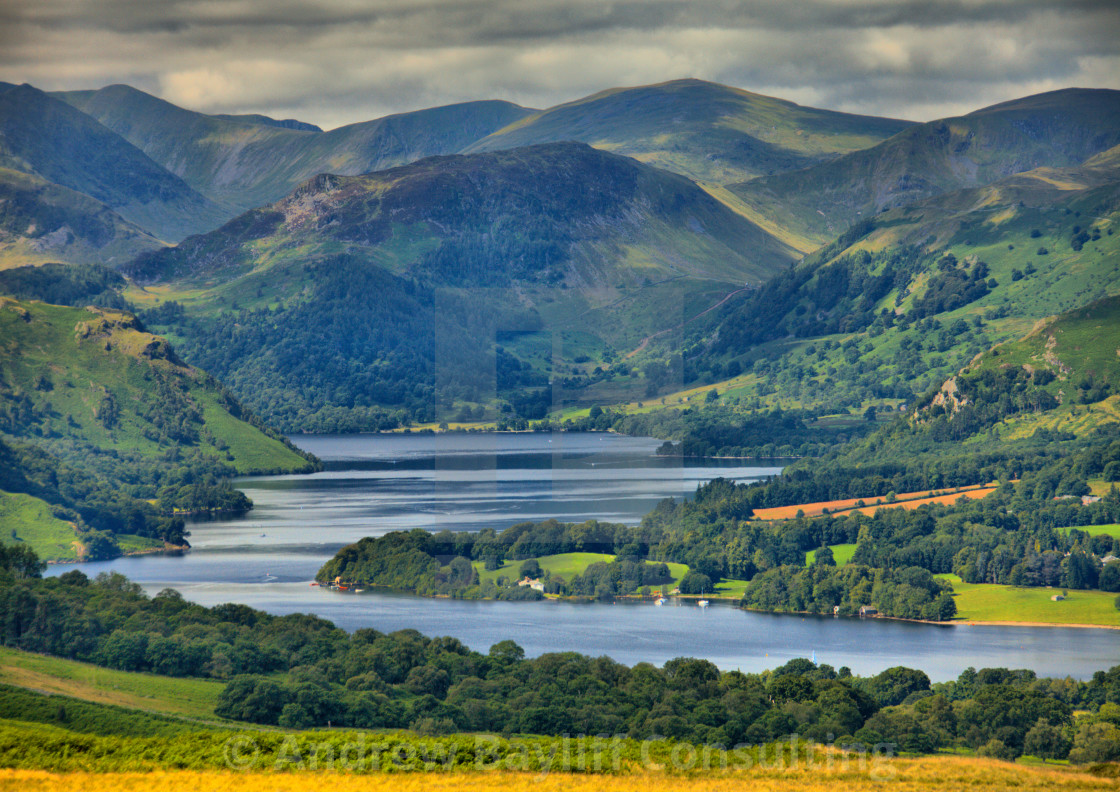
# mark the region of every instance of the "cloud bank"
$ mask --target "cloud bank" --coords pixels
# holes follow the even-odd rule
[[[314,3],[272,0],[9,0],[0,6],[0,80],[31,83],[47,90],[97,87],[122,81],[189,108],[209,112],[257,112],[312,121],[327,128],[391,113],[474,99],[498,98],[543,108],[611,87],[698,77],[823,108],[920,120],[958,114],[1023,95],[1069,86],[1120,88],[1120,5],[1113,0],[753,0],[415,0],[319,0]]]

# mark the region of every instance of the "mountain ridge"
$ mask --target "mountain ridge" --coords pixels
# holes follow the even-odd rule
[[[253,207],[277,200],[307,179],[322,172],[352,175],[379,170],[433,154],[452,153],[467,143],[529,111],[507,102],[484,100],[391,115],[324,131],[310,124],[255,120],[253,116],[208,115],[188,110],[123,84],[88,92],[63,93],[59,96],[135,144],[161,165],[228,209],[227,219]]]
[[[0,91],[0,165],[37,176],[100,201],[131,222],[161,238],[173,240],[208,227],[220,214],[220,210],[180,179],[165,170],[140,150],[86,114],[27,84]]]
[[[626,155],[700,181],[725,182],[742,176],[803,167],[842,152],[869,145],[909,126],[911,122],[855,115],[800,106],[792,102],[700,80],[682,79],[653,85],[609,89],[529,115],[467,147],[464,153],[511,148],[537,143],[574,140]]]
[[[916,201],[961,188],[980,186],[1014,174],[1043,166],[1060,167],[1078,166],[1089,158],[1120,143],[1120,91],[1097,89],[1063,89],[999,104],[956,117],[935,120],[908,129],[876,145],[809,168],[732,185],[728,187],[766,218],[823,242],[838,235],[855,222]]]

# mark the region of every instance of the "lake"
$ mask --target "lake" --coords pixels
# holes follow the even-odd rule
[[[935,681],[955,678],[965,667],[1003,666],[1032,668],[1041,675],[1086,677],[1120,662],[1120,631],[1059,628],[941,626],[888,621],[748,613],[719,602],[704,610],[688,603],[657,608],[647,603],[590,604],[563,602],[520,603],[442,600],[387,593],[338,593],[308,585],[317,571],[339,548],[364,536],[411,528],[462,530],[499,529],[523,520],[581,521],[590,518],[635,524],[663,497],[688,497],[700,484],[718,476],[747,482],[780,472],[780,461],[768,466],[736,460],[686,460],[655,457],[658,440],[595,433],[295,436],[293,442],[324,459],[326,470],[312,475],[245,478],[236,483],[257,505],[247,516],[190,524],[192,550],[182,555],[137,557],[78,565],[89,575],[116,569],[153,593],[170,586],[204,606],[237,601],[274,613],[312,612],[350,630],[369,626],[386,632],[411,627],[431,636],[451,634],[479,652],[508,637],[518,642],[530,656],[558,650],[610,656],[628,665],[645,660],[659,665],[679,655],[705,657],[722,668],[756,672],[803,656],[868,675],[898,664],[922,669]],[[57,574],[75,567],[60,564],[47,574]]]

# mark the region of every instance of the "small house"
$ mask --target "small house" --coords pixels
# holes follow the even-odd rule
[[[877,608],[870,606],[866,605],[860,607],[859,612],[860,617],[868,616],[874,616],[878,614]]]
[[[1067,598],[1060,594],[1056,594],[1051,596],[1051,601],[1058,602],[1063,601]]]

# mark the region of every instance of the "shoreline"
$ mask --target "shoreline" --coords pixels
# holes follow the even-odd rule
[[[997,621],[980,621],[973,619],[961,619],[942,623],[956,627],[990,626],[1043,627],[1089,629],[1120,630],[1120,625],[1111,625],[1075,623]]]

